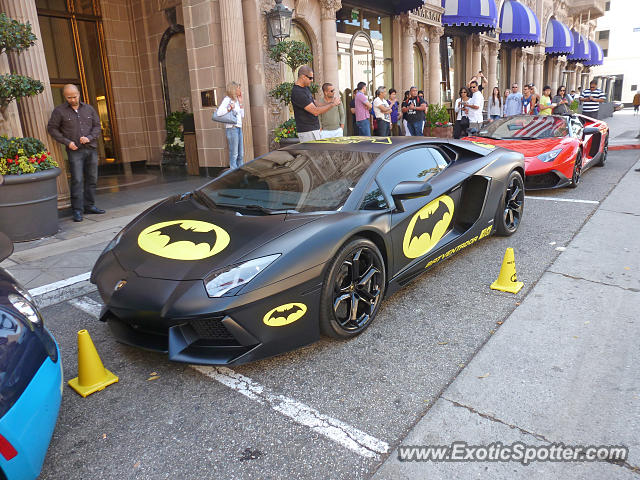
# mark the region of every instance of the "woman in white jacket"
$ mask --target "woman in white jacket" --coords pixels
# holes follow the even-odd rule
[[[237,120],[236,124],[225,124],[225,131],[228,143],[229,151],[229,165],[231,169],[239,168],[243,163],[243,146],[242,119],[244,116],[244,111],[240,84],[236,82],[231,82],[227,85],[226,94],[216,112],[219,117],[233,110],[236,114]]]

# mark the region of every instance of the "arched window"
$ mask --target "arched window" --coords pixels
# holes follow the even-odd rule
[[[423,81],[424,77],[423,60],[422,53],[417,45],[413,45],[413,54],[414,72],[413,85],[417,87],[419,91],[424,89]]]

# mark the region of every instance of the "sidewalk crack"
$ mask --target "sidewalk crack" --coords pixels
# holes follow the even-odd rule
[[[607,212],[616,213],[640,217],[640,214],[629,212],[614,210],[603,208],[601,208],[599,209]]]
[[[537,433],[531,432],[515,425],[510,424],[489,414],[483,413],[471,407],[447,398],[442,396],[443,399],[448,401],[455,406],[459,407],[464,408],[475,414],[480,416],[493,422],[499,423],[509,427],[509,428],[517,430],[522,433],[528,435],[532,436],[537,439],[545,442],[552,443],[552,442],[542,435]]]
[[[635,293],[639,293],[640,289],[629,287],[624,287],[619,285],[606,283],[585,278],[551,270],[548,270],[547,272],[563,276],[567,278],[577,280],[581,280],[600,285],[618,288],[623,290],[628,291]]]

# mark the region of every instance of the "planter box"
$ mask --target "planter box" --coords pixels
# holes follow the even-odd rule
[[[433,136],[440,138],[453,138],[453,126],[450,126],[446,127],[435,127],[431,130],[433,130]]]
[[[423,135],[427,137],[433,137],[435,136],[434,131],[435,129],[429,126],[425,125],[424,129],[423,130]]]
[[[186,153],[184,152],[179,153],[173,152],[163,151],[162,164],[164,166],[168,165],[173,166],[182,166],[186,164]]]
[[[275,143],[279,143],[280,147],[282,147],[286,146],[300,143],[300,141],[298,137],[293,137],[289,138],[282,138],[280,141]]]
[[[4,182],[0,187],[0,228],[13,242],[28,241],[52,235],[58,232],[57,191],[56,177],[62,172],[58,167],[31,174],[13,175],[4,176]]]

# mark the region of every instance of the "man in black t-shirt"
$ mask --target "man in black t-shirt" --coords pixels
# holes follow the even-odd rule
[[[422,98],[418,96],[418,89],[415,87],[411,87],[410,91],[410,95],[408,99],[402,103],[402,111],[407,122],[407,127],[412,137],[413,136],[422,136],[425,119],[426,103]]]
[[[301,142],[320,139],[320,126],[318,116],[341,103],[340,95],[336,95],[332,103],[320,106],[316,106],[311,92],[308,88],[313,80],[313,70],[307,66],[301,66],[298,72],[298,78],[292,89],[291,97],[298,136]]]

